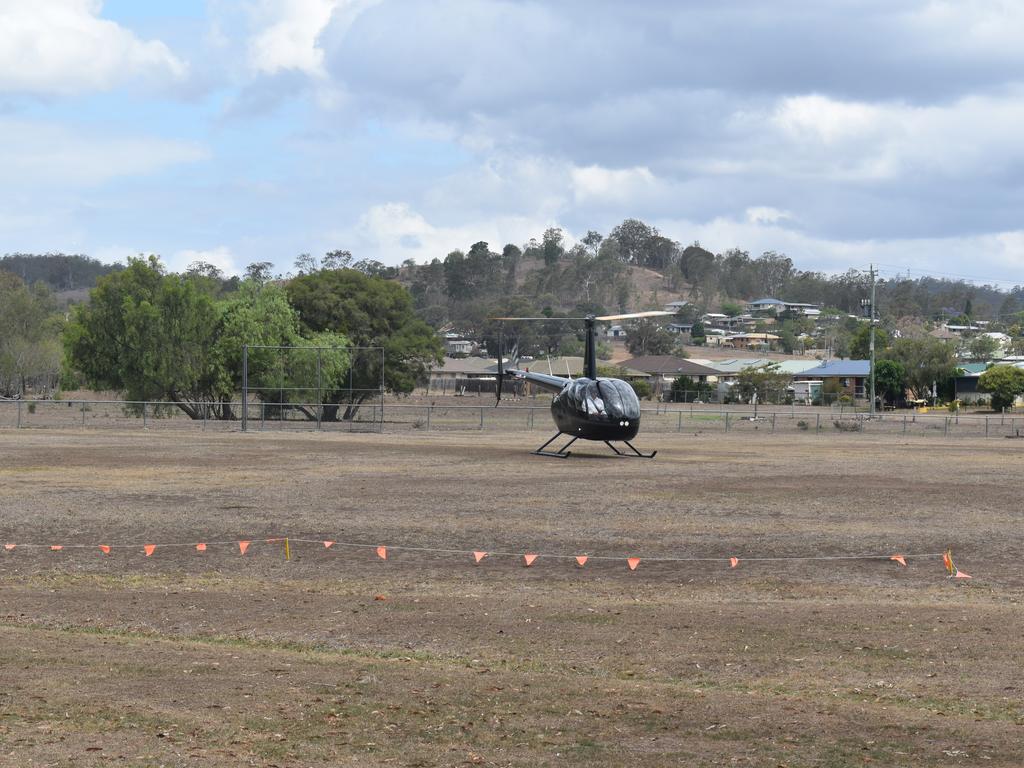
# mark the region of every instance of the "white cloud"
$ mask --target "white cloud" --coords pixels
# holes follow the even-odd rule
[[[1019,274],[1019,265],[1024,262],[1024,229],[965,236],[844,240],[811,236],[797,229],[783,226],[779,223],[717,217],[709,221],[665,220],[655,222],[666,235],[688,242],[698,239],[705,248],[720,253],[732,247],[739,247],[755,256],[769,250],[786,253],[798,268],[840,272],[852,268],[867,268],[872,262],[894,273],[898,269],[918,270],[922,273],[948,272],[983,282],[999,283],[1005,286],[1024,283]],[[969,253],[970,263],[964,264],[964,255]]]
[[[697,169],[710,175],[751,174],[756,173],[807,180],[880,183],[911,182],[931,177],[996,175],[1024,160],[1024,137],[1017,128],[1024,120],[1024,87],[1017,86],[990,93],[966,96],[948,103],[920,107],[903,102],[865,102],[847,101],[818,94],[784,97],[767,111],[736,111],[729,125],[731,142],[698,163]]]
[[[609,169],[594,164],[584,167],[573,167],[571,174],[574,197],[577,202],[585,202],[595,200],[628,203],[648,194],[657,186],[657,180],[648,168],[640,167],[621,169]]]
[[[222,270],[228,276],[241,274],[243,270],[239,265],[236,257],[228,246],[221,245],[210,249],[187,249],[176,252],[168,261],[168,267],[175,271],[183,271],[193,262],[197,261],[209,263]]]
[[[850,140],[877,133],[885,113],[880,107],[865,103],[837,101],[818,94],[784,98],[776,108],[772,121],[782,132],[797,141],[819,141],[827,146],[843,140]]]
[[[39,186],[48,184],[95,186],[117,177],[151,173],[176,164],[195,162],[204,159],[208,153],[202,146],[189,142],[150,137],[116,136],[95,131],[74,130],[68,126],[44,122],[0,118],[0,178],[4,183],[22,186]]]
[[[444,256],[453,250],[464,250],[474,243],[482,240],[488,242],[492,249],[500,249],[506,243],[525,243],[530,237],[537,236],[554,222],[515,216],[498,216],[454,226],[434,225],[404,202],[390,202],[372,207],[363,214],[353,231],[332,236],[336,242],[353,242],[355,257],[376,259],[388,264],[397,264],[410,258],[422,263]]]
[[[344,32],[360,12],[377,0],[262,0],[256,10],[256,22],[259,29],[248,42],[248,55],[251,68],[257,73],[270,74],[288,70],[296,70],[321,79],[324,75],[324,52],[319,43],[319,38],[330,21]]]
[[[787,211],[780,210],[769,206],[754,206],[746,209],[746,218],[749,223],[756,224],[773,224],[781,220],[791,218],[791,214]]]
[[[916,10],[906,15],[908,26],[918,30],[922,41],[932,41],[948,55],[953,51],[988,55],[1003,54],[1019,59],[1021,55],[1021,31],[1024,27],[1024,5],[1014,0],[929,0]]]
[[[0,92],[63,94],[108,89],[119,83],[136,78],[170,81],[182,80],[188,67],[158,40],[144,41],[114,22],[100,18],[101,4],[98,0],[37,0],[31,3],[6,0],[0,4]]]

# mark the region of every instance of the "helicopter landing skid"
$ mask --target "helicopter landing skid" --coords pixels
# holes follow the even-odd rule
[[[653,458],[657,455],[657,450],[647,454],[641,452],[637,449],[627,440],[623,440],[622,442],[634,453],[628,453],[620,451],[609,441],[604,441],[617,455],[629,458]]]
[[[579,438],[574,437],[557,451],[547,451],[544,449],[559,437],[565,433],[559,431],[539,448],[531,453],[535,455],[558,458],[566,458],[572,453],[566,450]]]

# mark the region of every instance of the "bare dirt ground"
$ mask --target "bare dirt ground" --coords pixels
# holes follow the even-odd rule
[[[1020,491],[1024,444],[1003,440],[900,440],[895,437],[715,434],[651,434],[639,442],[661,450],[653,462],[610,458],[594,445],[563,462],[530,456],[537,433],[273,434],[0,430],[0,540],[23,545],[0,553],[0,766],[666,765],[779,766],[1024,766],[1024,585]],[[942,552],[949,546],[971,582],[947,580],[939,558],[910,558],[906,570],[887,560],[752,561],[754,557]],[[360,549],[299,542],[286,563],[281,543],[264,540],[283,536],[370,544]],[[465,550],[541,554],[530,569],[516,555],[490,555],[477,567]],[[109,558],[94,549],[29,549],[24,544],[114,544]],[[145,558],[140,543],[212,542],[207,550],[161,547]],[[551,555],[584,553],[615,558],[589,561],[584,569]],[[458,550],[449,553],[390,548],[386,562],[373,552],[376,544]],[[709,562],[656,561],[672,556],[723,558]],[[643,558],[636,572],[625,567],[628,554]],[[254,540],[244,557],[232,541]]]

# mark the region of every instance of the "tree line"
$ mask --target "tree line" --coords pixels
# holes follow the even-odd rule
[[[96,259],[84,255],[56,253],[38,254],[14,253],[0,257],[0,270],[17,276],[26,284],[32,286],[42,282],[52,292],[70,291],[93,287],[99,277],[124,268],[121,264],[105,264]]]
[[[87,302],[74,305],[66,316],[46,315],[52,308],[52,296],[42,283],[30,288],[16,276],[0,272],[0,328],[19,332],[11,335],[48,352],[46,371],[53,381],[59,371],[62,387],[120,391],[128,401],[168,401],[193,418],[234,418],[234,403],[242,386],[243,346],[253,347],[248,357],[249,393],[279,408],[295,408],[310,418],[335,419],[352,418],[362,401],[380,394],[381,382],[389,392],[407,393],[441,357],[441,346],[434,329],[415,316],[410,295],[399,283],[347,268],[317,268],[285,282],[269,279],[257,264],[241,280],[229,281],[208,265],[196,263],[183,273],[168,272],[156,256],[130,259],[127,267],[100,277]],[[0,376],[5,396],[21,396],[34,387],[26,376],[14,381]],[[319,415],[309,406],[324,403]],[[316,354],[301,351],[316,347]]]
[[[683,293],[700,312],[764,297],[817,305],[844,314],[861,312],[861,302],[870,294],[868,271],[852,269],[840,275],[798,269],[787,255],[768,250],[756,257],[737,247],[715,254],[697,242],[684,246],[637,219],[627,219],[604,235],[592,230],[569,247],[562,229],[551,228],[522,246],[508,243],[498,252],[482,241],[422,265],[406,262],[398,277],[410,287],[419,313],[431,324],[479,325],[480,319],[510,299],[561,315],[587,310],[606,311],[647,308],[635,304],[649,300],[636,294],[630,278],[630,267],[655,270],[665,291]],[[908,317],[929,320],[940,318],[1003,319],[1024,310],[1024,287],[1018,286],[1009,291],[952,278],[896,276],[877,279],[876,298],[879,315],[893,319]]]

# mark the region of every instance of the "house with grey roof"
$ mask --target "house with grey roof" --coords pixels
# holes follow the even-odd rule
[[[774,298],[766,297],[747,303],[747,311],[756,313],[777,315],[787,312],[812,317],[820,316],[820,307],[815,304],[792,302],[787,302]]]
[[[806,370],[794,375],[794,381],[810,381],[819,380],[827,384],[832,381],[843,392],[855,398],[860,399],[867,397],[866,384],[870,374],[870,360],[834,360]]]
[[[691,378],[695,381],[703,382],[716,380],[718,372],[714,369],[694,362],[687,359],[668,355],[658,355],[654,356],[642,356],[623,361],[622,365],[628,369],[642,371],[648,375],[653,394],[657,396],[671,388],[672,382],[680,376],[686,376]]]

